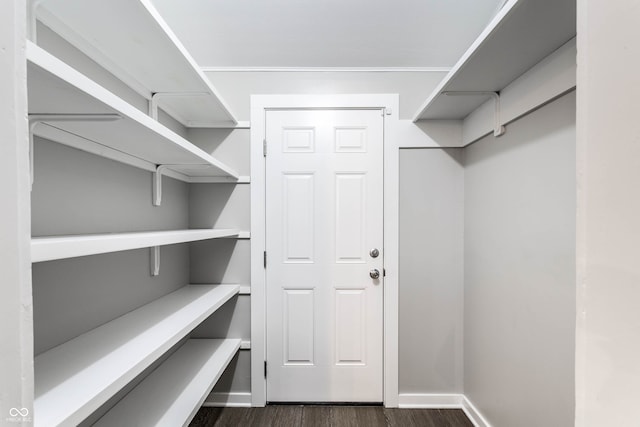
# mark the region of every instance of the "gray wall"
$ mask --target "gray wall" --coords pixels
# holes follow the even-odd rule
[[[575,254],[575,221],[576,199],[575,164],[575,93],[570,93],[508,126],[506,134],[499,138],[487,137],[465,149],[464,358],[464,392],[494,427],[572,426],[574,421]]]
[[[32,192],[32,228],[34,236],[175,229],[188,228],[188,185],[169,178],[164,178],[162,207],[153,207],[151,201],[151,174],[147,172],[49,141],[37,139],[35,145],[35,180]],[[33,264],[34,339],[36,355],[187,284],[189,279],[189,245],[173,245],[161,247],[161,268],[159,277],[150,276],[149,249],[142,249]]]
[[[151,173],[53,142],[36,137],[34,154],[35,168],[32,196],[32,232],[34,236],[112,232],[162,230],[188,228],[189,223],[188,204],[188,185],[170,178],[163,177],[163,192],[162,205],[158,207],[152,205],[152,177]]]
[[[193,228],[237,228],[247,232],[250,228],[250,184],[191,184],[189,188],[189,225]],[[250,240],[242,239],[220,239],[192,243],[190,250],[190,283],[234,283],[244,285],[251,285],[250,264]],[[250,135],[249,130],[205,129],[190,129],[188,137],[195,144],[237,170],[240,175],[250,175],[249,157]],[[250,342],[250,295],[239,295],[231,300],[193,331],[192,336],[198,338],[239,338]],[[213,390],[214,393],[250,393],[250,350],[241,350],[231,363]],[[215,400],[211,396],[208,401]]]
[[[463,220],[464,172],[462,162],[462,149],[402,149],[400,153],[400,238],[399,363],[399,393],[462,393],[463,385],[462,357],[463,329]]]

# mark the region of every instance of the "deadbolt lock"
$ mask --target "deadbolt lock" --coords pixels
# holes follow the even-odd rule
[[[372,248],[369,253],[372,258],[377,258],[379,255],[379,250],[376,248]]]

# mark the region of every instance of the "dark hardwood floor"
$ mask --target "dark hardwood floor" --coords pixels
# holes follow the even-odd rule
[[[301,426],[308,427],[406,427],[416,426],[437,427],[474,427],[461,409],[389,409],[378,406],[336,406],[270,405],[264,408],[201,408],[189,426],[194,427],[297,427]]]

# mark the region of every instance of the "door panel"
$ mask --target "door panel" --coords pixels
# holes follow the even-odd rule
[[[335,325],[336,365],[366,365],[366,359],[365,355],[367,330],[366,325],[366,289],[335,289]]]
[[[283,263],[313,263],[314,235],[314,175],[303,173],[284,173],[283,178],[283,226],[284,258]]]
[[[382,402],[383,280],[373,280],[368,273],[373,269],[383,270],[383,118],[380,110],[329,110],[295,111],[268,111],[266,121],[267,158],[266,169],[267,322],[267,401],[356,402]],[[373,258],[369,253],[370,248],[379,248],[380,256]]]
[[[284,320],[283,339],[283,365],[314,365],[314,290],[312,289],[283,289],[283,316]]]
[[[336,223],[334,240],[336,246],[335,250],[337,263],[365,263],[365,235],[366,215],[365,194],[366,185],[365,178],[367,173],[337,173],[335,179],[335,211]]]

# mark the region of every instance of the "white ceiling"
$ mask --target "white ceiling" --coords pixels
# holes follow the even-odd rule
[[[417,67],[451,67],[473,41],[499,9],[505,0],[180,0],[153,0],[155,5],[200,66],[240,68],[249,67],[344,67],[349,68],[372,67],[396,68]]]

